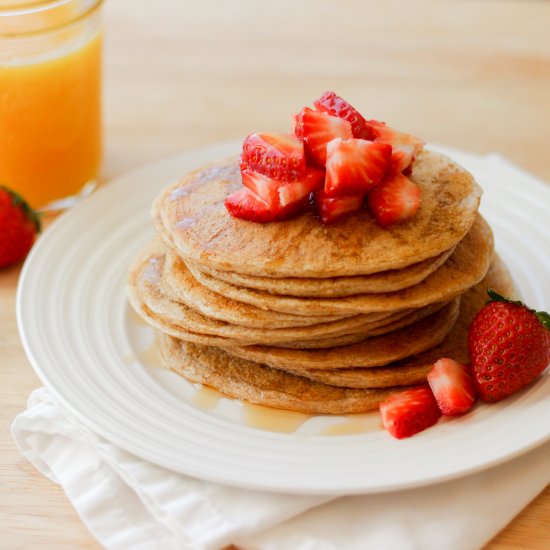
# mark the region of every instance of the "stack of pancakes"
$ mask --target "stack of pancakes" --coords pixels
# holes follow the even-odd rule
[[[224,206],[224,198],[242,185],[236,157],[195,171],[160,195],[152,208],[158,238],[139,255],[129,273],[129,298],[136,311],[159,331],[162,356],[169,367],[191,381],[206,384],[234,398],[299,412],[343,414],[370,411],[396,389],[425,381],[427,372],[438,358],[448,357],[467,362],[466,332],[472,317],[485,301],[488,286],[508,295],[514,294],[507,270],[494,254],[491,229],[477,212],[482,191],[471,175],[445,157],[425,150],[415,162],[412,178],[422,189],[422,206],[412,220],[381,228],[365,210],[326,227],[310,212],[289,220],[262,225],[230,217]]]

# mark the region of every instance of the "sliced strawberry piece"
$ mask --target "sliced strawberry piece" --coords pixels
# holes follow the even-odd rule
[[[326,144],[337,137],[344,139],[352,138],[352,131],[350,123],[342,118],[337,117],[305,107],[295,118],[295,124],[294,131],[295,135],[303,141],[306,153],[309,159],[316,165],[324,168],[326,160]]]
[[[283,220],[299,214],[307,210],[309,203],[307,197],[297,202],[292,203],[285,207],[277,205],[273,207],[268,207],[265,202],[258,198],[250,189],[243,187],[230,195],[226,198],[224,204],[231,215],[238,218],[259,223],[264,223]]]
[[[386,143],[392,145],[393,150],[392,159],[392,173],[396,173],[406,171],[410,171],[415,158],[423,148],[425,144],[422,140],[409,134],[398,131],[386,125],[385,123],[374,120],[370,120],[366,123],[371,129],[375,137],[374,140],[381,143]]]
[[[374,132],[360,113],[346,101],[331,91],[327,91],[319,99],[314,102],[315,107],[320,111],[325,112],[329,114],[346,120],[351,124],[352,134],[354,138],[373,140],[375,137]]]
[[[283,134],[255,133],[250,135],[244,140],[241,158],[241,167],[281,181],[294,181],[300,178],[305,172],[305,159],[303,142],[290,134]]]
[[[337,196],[365,194],[372,188],[379,185],[389,166],[393,148],[389,145],[366,140],[353,138],[345,140],[336,138],[327,144],[327,153],[325,191],[329,196]]]
[[[265,203],[270,208],[275,208],[279,207],[279,189],[282,184],[280,181],[241,167],[242,184],[251,191],[257,198]]]
[[[325,179],[325,171],[313,168],[308,168],[304,176],[302,176],[296,181],[284,184],[278,189],[279,201],[283,207],[309,196],[311,192],[315,191],[323,187]]]
[[[445,415],[449,416],[462,414],[470,410],[476,399],[476,393],[474,385],[474,379],[468,366],[448,358],[442,358],[436,362],[428,374],[427,379],[441,412]]]
[[[383,181],[381,185],[373,189],[368,195],[368,204],[370,212],[377,220],[379,224],[383,226],[400,221],[408,219],[414,216],[420,205],[421,201],[421,195],[420,188],[406,176],[400,173],[398,173]]]
[[[314,193],[314,200],[317,211],[322,220],[323,224],[330,224],[353,212],[360,210],[363,206],[364,198],[363,194],[347,196],[341,196],[335,197],[329,196],[325,191],[321,190]]]
[[[325,172],[314,168],[308,168],[297,180],[285,183],[269,177],[241,167],[242,184],[252,191],[258,199],[262,201],[270,208],[284,207],[292,203],[299,201],[314,191],[323,187]]]
[[[387,430],[395,437],[399,439],[411,436],[435,424],[441,416],[441,412],[431,391],[428,385],[416,387],[396,393],[392,395],[380,404],[380,412],[383,426]]]

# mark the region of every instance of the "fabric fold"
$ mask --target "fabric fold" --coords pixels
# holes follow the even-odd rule
[[[233,543],[245,550],[321,549],[332,550],[379,547],[398,549],[475,549],[486,543],[501,529],[550,482],[550,442],[512,461],[474,475],[422,488],[383,494],[335,498],[273,494],[243,490],[196,479],[164,469],[135,457],[84,428],[59,406],[47,390],[42,388],[30,394],[29,408],[16,418],[12,427],[12,434],[21,451],[39,471],[61,486],[85,524],[100,543],[108,549],[217,550]]]

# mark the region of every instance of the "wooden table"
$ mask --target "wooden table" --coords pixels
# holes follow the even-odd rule
[[[497,151],[550,183],[548,155],[550,113],[550,2],[524,0],[371,2],[362,0],[335,2],[323,0],[263,2],[242,0],[193,2],[133,0],[118,0],[106,3],[105,116],[106,153],[102,177],[103,181],[165,156],[225,139],[241,138],[253,131],[287,131],[291,115],[327,89],[334,89],[371,118],[378,118],[430,140],[479,153]],[[17,452],[8,431],[12,418],[23,409],[29,392],[40,385],[21,348],[15,323],[15,291],[20,267],[0,271],[0,367],[1,371],[0,500],[0,547],[5,548],[98,548],[59,488],[38,474]],[[550,548],[550,491],[549,487],[488,545],[488,549]]]

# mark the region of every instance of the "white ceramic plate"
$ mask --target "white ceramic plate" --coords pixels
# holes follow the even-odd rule
[[[280,433],[254,428],[242,419],[242,405],[223,398],[212,411],[198,405],[196,388],[171,372],[149,367],[146,351],[153,333],[130,312],[125,295],[126,272],[136,252],[153,236],[149,213],[151,202],[161,189],[189,170],[237,151],[240,144],[230,143],[174,157],[118,179],[60,218],[40,239],[26,263],[19,284],[17,306],[19,329],[28,357],[41,380],[73,415],[98,434],[140,457],[167,468],[204,479],[247,488],[292,493],[329,494],[383,492],[434,483],[486,468],[521,454],[550,438],[550,377],[547,372],[537,382],[506,401],[490,406],[478,406],[470,415],[438,425],[410,439],[398,441],[379,429],[351,435],[320,435],[325,428],[343,419],[313,417],[292,433]],[[494,229],[498,251],[506,261],[523,296],[532,307],[548,308],[550,301],[550,235],[547,229],[550,189],[488,159],[451,150],[450,155],[474,172],[485,189],[482,210]]]

